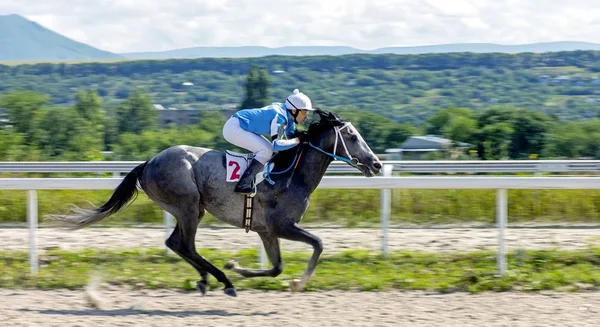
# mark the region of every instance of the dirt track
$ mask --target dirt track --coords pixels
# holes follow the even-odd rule
[[[171,291],[152,291],[144,293],[121,289],[103,290],[101,295],[108,301],[103,310],[88,307],[81,291],[16,291],[0,290],[0,326],[200,326],[204,327],[241,326],[393,326],[582,326],[597,326],[600,315],[600,293],[534,295],[530,294],[494,293],[471,295],[462,293],[442,295],[419,292],[333,292],[293,294],[285,292],[240,292],[237,298],[229,298],[219,292],[213,292],[203,298],[198,293],[179,293]]]
[[[415,228],[394,228],[389,230],[389,244],[391,250],[400,249],[426,251],[467,251],[481,249],[496,250],[498,243],[498,231],[494,228],[457,227],[451,228],[439,227]],[[86,247],[101,248],[113,248],[138,246],[149,247],[160,247],[164,246],[165,230],[158,228],[88,228],[77,231],[43,228],[37,231],[38,246],[40,250],[51,247],[57,247],[74,250]],[[570,250],[587,247],[590,243],[600,243],[600,226],[565,226],[559,227],[537,226],[522,226],[510,228],[505,232],[506,245],[508,251],[520,248],[531,249],[550,249],[554,248]],[[381,247],[381,229],[306,228],[322,239],[325,249],[324,253],[360,248],[378,251]],[[197,248],[212,248],[235,251],[244,248],[255,248],[259,243],[258,235],[252,232],[247,234],[241,229],[229,228],[200,228],[196,240]],[[0,248],[8,250],[28,250],[28,230],[24,228],[0,228]],[[282,251],[310,250],[309,245],[282,240]]]
[[[528,294],[520,293],[488,293],[476,295],[457,293],[444,295],[421,292],[336,292],[303,293],[242,291],[237,298],[228,298],[218,290],[210,291],[205,298],[194,292],[187,293],[171,291],[144,291],[114,288],[100,288],[98,292],[102,309],[91,308],[83,290],[28,291],[0,290],[0,326],[204,326],[456,326],[598,326],[600,319],[600,292],[571,294],[561,293]],[[408,228],[391,230],[389,235],[391,249],[408,249],[434,251],[496,249],[498,233],[494,228],[464,228]],[[161,247],[165,235],[163,229],[101,229],[92,228],[74,232],[52,229],[38,230],[38,243],[40,250],[56,246],[67,249],[76,249],[85,247],[114,248],[133,246]],[[595,227],[549,228],[534,226],[506,230],[507,250],[519,248],[539,249],[547,248],[578,249],[598,240],[600,229]],[[326,253],[350,248],[380,249],[380,231],[365,229],[314,228],[309,230],[322,237]],[[199,248],[208,247],[231,250],[258,246],[258,237],[238,229],[205,229],[200,230],[197,244]],[[27,230],[22,228],[0,228],[0,249],[27,249]],[[282,241],[283,251],[309,250],[305,245]]]

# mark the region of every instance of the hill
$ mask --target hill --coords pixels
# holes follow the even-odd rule
[[[169,59],[200,58],[229,58],[258,57],[278,55],[287,56],[335,55],[342,55],[359,53],[363,53],[366,51],[350,47],[332,46],[293,46],[273,48],[258,46],[243,46],[239,47],[199,47],[176,49],[167,51],[147,52],[121,53],[124,57],[134,59]]]
[[[49,64],[0,66],[0,94],[23,88],[50,95],[52,104],[71,104],[74,100],[74,90],[94,88],[109,106],[127,97],[131,90],[139,87],[151,95],[153,102],[168,107],[214,110],[238,105],[242,100],[245,79],[251,64],[266,68],[271,78],[270,94],[272,101],[281,101],[296,87],[313,97],[316,104],[329,108],[356,108],[377,113],[399,122],[419,123],[442,108],[463,107],[479,110],[498,105],[516,106],[552,115],[561,120],[583,120],[600,116],[600,52],[590,51],[570,52],[559,52],[510,54],[466,53],[403,55],[382,55],[357,54],[338,56],[277,56],[254,58],[214,58],[122,61],[109,63]]]
[[[203,58],[233,58],[275,56],[312,56],[327,55],[332,56],[352,54],[398,54],[402,55],[411,54],[450,53],[470,52],[475,53],[520,53],[531,52],[536,53],[583,50],[600,50],[600,44],[584,42],[566,41],[556,42],[537,43],[517,45],[506,45],[487,43],[472,43],[398,47],[388,47],[369,50],[338,46],[292,46],[272,48],[259,46],[221,47],[196,47],[153,52],[143,52],[121,53],[124,57],[132,59],[180,59]]]
[[[50,61],[96,60],[101,61],[119,59],[182,59],[205,58],[251,58],[271,56],[337,56],[355,54],[396,54],[400,55],[415,54],[460,53],[464,52],[475,53],[522,53],[529,52],[536,53],[583,50],[600,50],[600,44],[584,42],[567,41],[525,44],[517,45],[507,45],[487,43],[470,43],[396,47],[387,47],[368,50],[344,46],[288,46],[274,48],[259,46],[221,47],[197,47],[149,52],[133,52],[117,54],[101,50],[77,41],[72,40],[60,34],[46,28],[21,16],[14,15],[0,15],[0,61],[35,61],[39,62]]]
[[[0,15],[0,55],[0,61],[4,61],[47,60],[57,60],[110,59],[123,58],[120,55],[101,50],[79,42],[70,39],[46,28],[21,16],[12,14],[14,15]]]

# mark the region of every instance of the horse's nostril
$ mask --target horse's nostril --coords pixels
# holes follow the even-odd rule
[[[382,168],[382,164],[380,162],[376,162],[375,161],[374,166],[376,169],[380,169]]]

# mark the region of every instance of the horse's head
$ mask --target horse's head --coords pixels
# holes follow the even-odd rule
[[[371,177],[379,173],[382,167],[382,164],[353,125],[336,114],[319,109],[315,109],[314,113],[317,120],[310,124],[308,130],[308,138],[313,146],[331,155],[336,159],[344,161],[361,171],[367,177]]]

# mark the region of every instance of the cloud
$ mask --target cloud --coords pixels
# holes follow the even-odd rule
[[[540,0],[532,1],[510,0],[379,0],[375,1],[353,0],[182,0],[156,1],[134,0],[52,0],[30,0],[26,1],[4,0],[0,3],[0,14],[16,13],[66,36],[102,49],[115,52],[154,51],[197,46],[225,46],[260,45],[273,47],[295,45],[343,45],[366,49],[393,46],[407,46],[450,43],[483,42],[510,44],[567,40],[599,42],[600,28],[600,4],[594,0]]]

